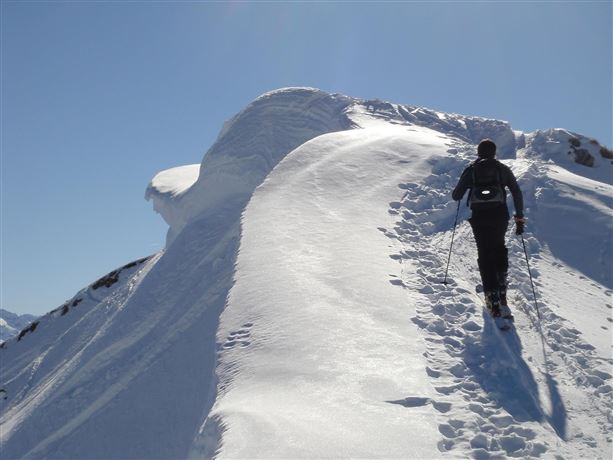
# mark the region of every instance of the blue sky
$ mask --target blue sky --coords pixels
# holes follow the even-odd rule
[[[611,2],[229,2],[2,2],[2,146],[2,249],[2,307],[20,313],[44,314],[108,271],[163,248],[166,226],[143,197],[148,181],[157,171],[184,164],[199,163],[224,122],[262,92],[285,86],[310,86],[362,98],[375,98],[459,113],[509,120],[514,128],[527,131],[562,126],[612,145],[612,11]]]

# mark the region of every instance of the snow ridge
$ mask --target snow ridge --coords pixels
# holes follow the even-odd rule
[[[609,151],[596,142],[563,129],[521,134],[506,122],[378,101],[364,101],[311,88],[285,88],[261,96],[226,123],[201,164],[175,168],[156,175],[145,194],[169,225],[166,250],[111,272],[44,317],[22,340],[12,339],[1,348],[0,450],[8,458],[309,458],[318,457],[401,458],[610,457],[612,424],[611,327],[613,179]],[[483,312],[474,247],[465,206],[461,206],[447,286],[442,283],[456,208],[449,195],[463,168],[474,159],[475,145],[485,136],[493,139],[524,190],[529,229],[524,237],[537,292],[536,308],[521,243],[509,228],[510,297],[517,328],[502,334]]]
[[[349,129],[353,125],[344,113],[352,100],[346,96],[330,94],[311,88],[288,88],[264,94],[250,104],[225,125],[217,140],[204,157],[197,181],[187,190],[170,204],[174,211],[162,213],[170,227],[167,240],[169,245],[188,223],[199,218],[202,214],[226,201],[232,201],[240,208],[244,207],[254,190],[285,155],[307,141],[325,133]],[[169,207],[160,203],[165,197],[158,194],[147,193],[147,199],[155,199],[155,209],[164,209]]]
[[[515,158],[517,149],[525,147],[525,138],[523,133],[513,131],[509,122],[492,119],[440,112],[426,108],[407,105],[402,105],[376,100],[362,101],[356,99],[349,112],[350,118],[359,125],[362,119],[371,120],[379,120],[385,123],[419,126],[434,130],[469,144],[478,144],[483,138],[491,138],[498,146],[497,158]]]

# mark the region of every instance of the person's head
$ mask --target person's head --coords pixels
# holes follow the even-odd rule
[[[494,158],[496,154],[496,144],[492,140],[488,139],[484,139],[479,143],[477,151],[479,158]]]

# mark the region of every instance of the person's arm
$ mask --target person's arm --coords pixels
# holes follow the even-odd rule
[[[509,189],[512,195],[514,204],[515,212],[515,216],[520,219],[523,219],[524,215],[524,209],[523,196],[516,179],[513,173],[510,168],[506,167],[504,168],[505,174],[505,184]]]
[[[452,197],[454,201],[458,201],[462,199],[467,189],[470,188],[471,182],[471,167],[466,168],[461,176],[459,181],[452,193]]]

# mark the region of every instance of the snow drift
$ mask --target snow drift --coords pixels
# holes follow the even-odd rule
[[[508,123],[377,101],[364,101],[308,88],[287,88],[262,95],[227,123],[201,163],[161,172],[150,183],[145,195],[170,226],[164,251],[114,270],[38,321],[37,326],[3,345],[1,387],[6,393],[0,417],[0,446],[4,458],[279,458],[336,457],[401,458],[477,457],[611,457],[611,221],[612,171],[610,151],[594,141],[561,129],[530,133],[514,132]],[[463,206],[450,265],[451,284],[441,285],[456,208],[449,195],[463,168],[474,158],[474,145],[487,136],[499,144],[500,157],[515,171],[525,195],[529,225],[525,239],[539,298],[535,307],[521,242],[508,230],[511,259],[511,298],[517,329],[503,334],[491,324],[474,289],[478,281],[474,246]]]

